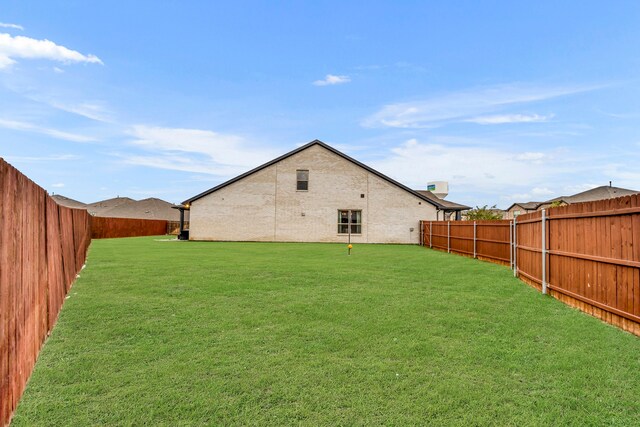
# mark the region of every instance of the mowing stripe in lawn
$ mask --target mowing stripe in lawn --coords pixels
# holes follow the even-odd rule
[[[451,424],[456,425],[636,425],[640,423],[640,340],[541,294],[516,279],[504,267],[407,245],[356,245],[349,257],[343,244],[181,242],[152,238],[94,240],[86,268],[72,289],[53,334],[46,343],[14,419],[14,425],[351,425]]]

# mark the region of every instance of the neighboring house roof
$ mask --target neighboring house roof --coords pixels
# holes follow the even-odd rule
[[[60,195],[51,195],[51,196],[57,204],[62,206],[79,209],[86,209],[87,205],[86,204],[70,198]]]
[[[368,166],[352,158],[317,139],[270,161],[249,171],[201,193],[184,201],[183,204],[189,204],[216,191],[279,162],[313,146],[317,145],[322,147],[350,162],[364,169],[395,186],[400,188],[422,200],[426,201],[441,210],[452,210],[447,208],[442,203],[431,198],[417,192]]]
[[[433,200],[443,205],[446,210],[456,211],[460,211],[470,209],[472,207],[445,200],[438,197],[429,190],[415,190],[416,192]]]
[[[528,210],[537,210],[541,205],[550,204],[556,202],[563,202],[568,204],[608,199],[620,197],[635,194],[640,194],[640,191],[610,186],[601,186],[572,195],[568,196],[561,196],[542,202],[515,203],[506,210],[509,210],[516,205]]]
[[[544,203],[545,202],[527,202],[523,203],[516,203],[512,204],[508,209],[507,207],[507,211],[512,209],[513,207],[518,206],[522,207],[523,209],[530,210],[536,210],[540,205]]]
[[[136,201],[127,197],[117,197],[92,203],[87,205],[88,212],[92,215],[101,216],[105,216],[102,213],[115,207],[123,205],[129,203]]]
[[[180,214],[177,210],[173,209],[174,205],[161,199],[155,198],[149,198],[141,200],[123,203],[109,209],[101,210],[96,216],[123,218],[156,219],[170,220],[175,221],[179,220]]]
[[[610,186],[601,186],[586,191],[569,196],[563,196],[549,201],[550,203],[557,200],[555,199],[564,201],[568,203],[574,203],[591,201],[615,198],[640,193],[640,191]]]

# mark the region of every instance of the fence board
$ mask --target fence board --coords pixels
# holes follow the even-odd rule
[[[75,209],[60,206],[42,189],[6,162],[0,159],[0,279],[0,425],[7,425],[25,387],[45,338],[54,326],[66,295],[85,261],[92,234],[92,219],[85,210]],[[167,230],[167,220],[136,220],[117,218],[95,218],[97,237],[116,237],[165,234]]]
[[[91,238],[97,239],[102,238],[112,238],[129,237],[144,236],[163,235],[167,233],[168,224],[168,220],[156,220],[142,219],[120,218],[98,217],[91,217],[92,229]]]
[[[640,194],[620,198],[575,204],[548,209],[546,223],[546,278],[551,296],[614,325],[640,336]],[[542,277],[542,224],[541,211],[519,216],[516,222],[516,251],[518,277],[532,286],[541,289]],[[476,247],[478,257],[501,263],[509,259],[509,246],[508,221],[495,221],[478,228]],[[446,251],[447,235],[446,221],[423,221],[423,245]],[[450,224],[451,252],[468,255],[467,248],[470,242],[459,230],[468,229],[472,221],[464,223],[457,221]],[[429,229],[438,236],[429,238]]]
[[[53,326],[64,300],[65,295],[85,257],[90,240],[89,216],[85,210],[74,210],[59,206],[48,196],[46,192],[2,159],[0,159],[0,362],[0,425],[7,425],[25,387],[45,338]],[[73,217],[77,218],[74,228]],[[77,239],[79,246],[73,245]]]
[[[174,235],[178,235],[180,230],[180,221],[167,221],[167,227],[166,234]],[[185,221],[184,224],[184,229],[187,230],[189,229],[189,221]]]

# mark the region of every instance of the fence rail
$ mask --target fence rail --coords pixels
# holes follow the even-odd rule
[[[514,269],[514,275],[533,286],[570,305],[632,333],[640,336],[640,195],[634,195],[621,198],[574,204],[519,216],[513,221],[474,222],[421,221],[422,243],[426,246],[509,265]],[[494,246],[484,248],[482,240],[488,234],[494,237],[489,238]],[[483,230],[484,237],[478,237],[481,233],[471,235],[466,229]],[[508,227],[508,235],[501,232]],[[505,256],[505,248],[509,256]]]
[[[167,220],[137,219],[127,218],[93,217],[92,222],[91,238],[95,239],[108,238],[134,237],[139,236],[150,236],[167,234],[169,228]]]
[[[25,387],[45,338],[53,328],[66,295],[84,263],[90,242],[91,219],[86,211],[59,206],[44,190],[0,158],[0,418],[0,426],[8,424]]]
[[[167,222],[167,227],[166,234],[174,235],[178,235],[180,230],[180,221],[174,221],[172,220]],[[189,221],[185,221],[183,226],[184,226],[185,231],[189,229]]]
[[[511,221],[421,221],[421,228],[423,232],[422,244],[429,247],[481,259],[485,259],[511,266],[512,261],[511,238]]]

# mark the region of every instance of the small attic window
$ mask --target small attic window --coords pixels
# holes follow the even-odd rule
[[[309,171],[310,170],[297,170],[296,172],[297,180],[297,184],[296,189],[299,191],[308,191]]]

